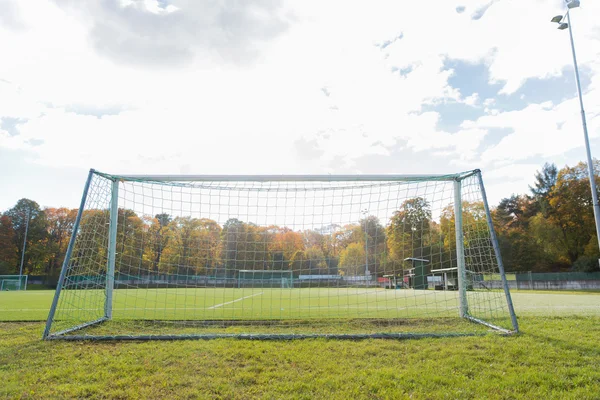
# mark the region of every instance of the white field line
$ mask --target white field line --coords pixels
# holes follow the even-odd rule
[[[206,308],[209,309],[215,309],[219,307],[241,301],[245,299],[250,298],[257,296],[259,296],[263,294],[263,292],[262,292],[255,294],[246,296],[235,300],[219,304]]]
[[[382,290],[370,290],[372,291],[358,292],[350,292],[345,296],[361,295],[365,294],[382,293],[386,293]]]
[[[371,311],[384,310],[426,309],[439,310],[457,310],[458,306],[437,307],[434,305],[428,306],[424,305],[398,306],[378,306],[373,303],[368,305],[354,305],[322,306],[285,307],[285,310],[336,309],[342,311],[345,309],[363,309]],[[114,308],[114,311],[156,310],[157,311],[178,310],[182,311],[189,310],[206,310],[213,309],[242,300],[246,298],[259,295],[257,294],[247,297],[209,307],[163,307],[159,308],[153,307],[144,308],[140,307],[124,308]],[[580,306],[525,306],[515,307],[518,314],[518,310],[547,310],[552,311],[553,309],[570,311],[575,312],[579,310],[598,310],[599,307],[595,305],[591,306],[584,305]],[[0,310],[0,313],[25,312],[32,312],[49,311],[45,308],[43,309],[10,309]],[[98,309],[76,309],[71,308],[67,309],[62,309],[62,311],[98,311]],[[248,307],[226,307],[227,310],[248,310]],[[274,309],[280,309],[280,306],[270,307],[257,307],[257,309],[265,310]]]
[[[334,309],[344,310],[345,309],[366,309],[371,310],[394,309],[425,309],[432,308],[453,310],[458,309],[458,306],[448,307],[440,307],[421,305],[417,306],[413,305],[409,306],[378,306],[373,304],[365,305],[314,306],[285,307],[285,310]],[[157,310],[155,311],[168,310],[178,310],[182,311],[189,310],[204,310],[215,309],[224,305],[236,302],[252,296],[247,296],[247,297],[209,307],[164,307],[158,308],[154,307],[144,308],[140,307],[130,308],[114,308],[115,311]],[[0,312],[21,312],[44,311],[48,311],[48,309],[11,309],[9,310],[0,310]],[[281,309],[281,306],[286,304],[281,304],[271,307],[257,307],[257,309],[265,310],[274,309]],[[64,311],[98,311],[98,309],[61,309]],[[248,307],[226,307],[227,310],[248,310]]]
[[[337,309],[342,311],[346,309],[363,309],[371,311],[383,310],[390,309],[394,310],[407,309],[423,309],[434,308],[436,307],[418,306],[399,307],[391,306],[356,306],[352,305],[350,306],[326,306],[304,307],[285,307],[284,310],[299,310],[322,309]],[[177,310],[183,311],[188,310],[203,310],[214,309],[218,306],[207,307],[193,307],[195,308],[187,307],[151,308],[116,308],[112,311],[119,311],[154,310],[158,311]],[[10,310],[0,310],[0,312],[21,312],[44,311],[48,311],[48,309],[12,309]],[[97,309],[63,309],[63,311],[100,311]],[[249,307],[226,307],[227,310],[249,310]],[[256,308],[262,310],[268,310],[273,309],[282,310],[279,306],[275,307],[268,307]],[[458,306],[454,307],[442,308],[446,310],[454,310],[458,309]],[[441,307],[437,309],[442,309]]]

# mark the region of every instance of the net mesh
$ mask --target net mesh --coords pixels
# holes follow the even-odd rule
[[[483,328],[460,318],[460,297],[454,210],[454,182],[449,180],[359,181],[222,181],[166,182],[120,179],[118,185],[118,212],[115,251],[114,288],[110,286],[109,250],[112,177],[95,173],[91,178],[74,243],[49,331],[50,336],[87,335],[94,337],[217,334],[361,334],[407,332],[478,332]],[[462,179],[462,209],[466,278],[463,286],[470,316],[507,329],[511,328],[505,292],[485,287],[485,275],[499,273],[477,175]]]

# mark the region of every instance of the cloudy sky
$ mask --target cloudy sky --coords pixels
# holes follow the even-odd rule
[[[504,197],[525,191],[542,163],[573,164],[585,158],[568,31],[559,31],[549,19],[565,10],[561,0],[298,1],[171,0],[0,0],[0,211],[12,207],[19,198],[28,197],[45,206],[77,207],[89,167],[109,173],[242,174],[317,173],[446,173],[482,168],[492,203]],[[582,6],[571,13],[593,154],[600,157],[600,6],[597,0],[581,0]]]

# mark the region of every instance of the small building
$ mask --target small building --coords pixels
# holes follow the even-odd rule
[[[436,285],[435,288],[437,290],[458,290],[458,270],[455,266],[450,268],[446,268],[431,270],[431,274],[435,276],[440,275],[442,276],[442,280],[441,285]]]
[[[429,265],[429,260],[416,258],[407,258],[403,261],[411,263],[411,268],[405,271],[404,275],[404,279],[405,283],[408,283],[408,286],[416,290],[424,290],[428,289],[427,275],[426,267],[428,263]]]
[[[437,290],[458,290],[459,286],[458,277],[458,267],[452,267],[450,268],[446,268],[431,270],[431,274],[434,276],[441,275],[442,279],[441,285],[436,285],[435,288]],[[467,270],[466,273],[466,290],[473,290],[473,275],[477,275],[472,272]]]

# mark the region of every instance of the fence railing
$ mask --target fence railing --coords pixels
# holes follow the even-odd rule
[[[506,277],[510,289],[523,290],[600,290],[600,272],[584,273],[586,272],[568,272],[546,273],[520,272],[508,273]],[[502,283],[499,276],[491,275],[485,277],[483,286],[490,289],[502,289]]]

